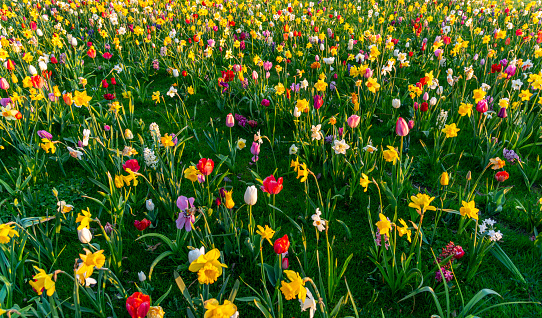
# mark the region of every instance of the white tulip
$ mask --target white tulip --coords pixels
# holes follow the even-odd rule
[[[174,77],[179,77],[179,71],[177,69],[173,69],[173,71],[172,72]]]
[[[37,35],[41,37],[42,35],[43,37],[43,33],[41,29],[37,29],[36,31]]]
[[[195,249],[191,250],[188,254],[188,260],[190,264],[199,258],[200,256],[205,254],[205,250],[203,246],[199,249]]]
[[[81,243],[86,244],[90,243],[90,242],[92,239],[92,235],[89,229],[85,227],[80,230],[78,230],[78,237]]]
[[[398,109],[401,105],[401,101],[398,99],[393,99],[392,102],[393,109],[394,108]]]
[[[246,204],[252,206],[256,204],[257,200],[257,188],[253,185],[248,187],[247,187],[246,191],[244,195],[244,200]]]
[[[47,70],[47,64],[45,62],[41,61],[38,64],[39,67],[41,71],[43,71]]]
[[[146,274],[145,276],[144,272],[140,271],[139,273],[138,271],[138,278],[140,282],[142,282],[146,280]]]
[[[73,37],[72,36],[71,42],[70,42],[73,47],[76,47],[78,43],[77,38]]]
[[[149,211],[153,211],[155,207],[154,202],[153,204],[152,199],[148,199],[147,201],[146,199],[146,209]]]
[[[38,73],[36,69],[33,65],[29,65],[28,69],[30,74],[33,76],[37,75]]]
[[[295,117],[299,117],[301,116],[301,112],[298,110],[297,105],[294,109],[293,116]]]

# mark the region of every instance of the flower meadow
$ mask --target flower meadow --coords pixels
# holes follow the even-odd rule
[[[542,317],[542,101],[542,6],[540,2],[403,0],[395,1],[253,1],[249,0],[181,1],[10,0],[0,3],[0,317],[203,317],[207,318],[264,317]]]

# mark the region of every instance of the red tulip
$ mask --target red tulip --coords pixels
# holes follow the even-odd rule
[[[108,85],[107,79],[103,79],[105,80],[102,80],[102,88],[108,88],[109,84]]]
[[[465,253],[461,246],[457,246],[456,245],[454,253],[455,251],[454,257],[455,259],[459,259],[463,257]]]
[[[137,172],[140,168],[140,167],[137,160],[135,159],[129,159],[131,160],[127,160],[123,165],[123,169],[126,171],[127,168],[134,172]]]
[[[31,77],[31,82],[34,88],[39,89],[43,88],[45,86],[45,82],[43,78],[38,75]]]
[[[273,175],[271,175],[264,179],[263,184],[261,188],[264,192],[272,194],[278,194],[283,188],[283,179],[281,176],[277,181]]]
[[[104,99],[108,100],[112,100],[115,99],[115,94],[107,93],[108,94],[104,94]]]
[[[116,85],[117,83],[115,78],[113,76],[111,79],[111,83],[112,85]]]
[[[142,231],[146,229],[151,225],[151,221],[147,220],[148,219],[144,219],[140,221],[139,220],[135,220],[134,222],[134,226],[140,231]]]
[[[498,182],[502,182],[506,181],[509,177],[509,174],[505,171],[501,171],[496,173],[495,177]]]
[[[108,60],[112,58],[113,55],[111,53],[107,52],[106,52],[101,56],[104,58]]]
[[[284,235],[283,237],[276,240],[274,244],[274,250],[276,254],[282,254],[287,252],[289,248],[290,244],[289,240],[287,235]]]
[[[87,51],[87,55],[91,58],[95,58],[96,56],[96,50],[92,48],[91,48]]]
[[[197,169],[204,175],[206,176],[211,174],[214,168],[214,163],[212,159],[209,159],[203,158],[201,159],[200,159],[197,165]]]
[[[288,258],[283,258],[282,263],[282,269],[285,270],[289,268],[289,262]]]
[[[132,318],[144,318],[147,314],[150,308],[150,297],[140,292],[136,292],[127,299],[126,303],[126,307],[128,312]]]

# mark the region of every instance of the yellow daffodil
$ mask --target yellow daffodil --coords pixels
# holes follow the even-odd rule
[[[463,216],[468,216],[468,217],[473,219],[478,220],[478,215],[479,209],[475,208],[475,201],[473,200],[469,202],[463,201],[462,202],[462,206],[460,209],[460,214]]]
[[[297,272],[289,270],[285,270],[284,273],[291,282],[282,281],[280,289],[284,296],[286,300],[296,299],[296,295],[300,299],[302,303],[304,303],[307,295],[304,281]]]
[[[457,132],[461,130],[455,126],[457,125],[454,123],[453,123],[449,125],[445,125],[445,128],[441,130],[446,134],[446,138],[450,138],[457,137]]]
[[[415,208],[421,215],[422,212],[431,211],[435,211],[436,209],[435,207],[430,205],[433,200],[435,199],[434,197],[430,197],[426,194],[423,194],[419,193],[415,196],[411,196],[411,201],[413,201],[409,203],[409,207]]]
[[[368,176],[363,173],[362,172],[362,177],[360,179],[360,185],[364,188],[364,192],[367,192],[368,186],[371,182],[368,178]]]
[[[407,239],[410,243],[411,241],[411,229],[410,231],[406,223],[403,219],[399,219],[399,221],[402,225],[402,227],[397,227],[398,232],[400,237],[401,237],[406,234],[407,234]]]
[[[33,280],[29,281],[29,283],[38,295],[42,295],[43,291],[45,290],[48,296],[52,296],[55,291],[55,283],[53,280],[53,274],[47,274],[44,270],[37,267],[34,267],[39,273],[33,276]]]
[[[384,150],[383,153],[384,159],[388,162],[393,162],[393,166],[394,164],[395,166],[397,159],[399,159],[398,153],[395,149],[395,148],[391,146],[387,146],[388,150]]]
[[[391,223],[384,214],[380,213],[379,215],[380,221],[379,220],[376,224],[379,230],[380,235],[384,235],[384,234],[389,236],[389,232],[391,229]]]
[[[192,272],[198,272],[198,281],[202,284],[213,284],[222,273],[222,267],[228,268],[225,264],[219,263],[221,262],[217,260],[220,256],[220,251],[216,248],[200,256],[194,261],[190,265],[189,270]]]
[[[87,206],[87,210],[82,210],[82,213],[78,214],[77,218],[76,219],[76,223],[80,223],[80,224],[77,229],[80,230],[84,228],[89,228],[89,224],[91,220],[92,222],[91,214]]]
[[[9,243],[11,239],[15,236],[19,236],[18,232],[11,225],[5,224],[0,224],[0,242],[1,244],[5,244]]]
[[[265,228],[259,225],[258,226],[257,225],[258,229],[256,232],[258,234],[262,237],[262,240],[265,239],[272,245],[274,244],[271,241],[275,233],[275,231],[267,225],[265,225]]]
[[[206,301],[204,306],[206,310],[205,315],[204,313],[204,318],[223,318],[230,317],[234,316],[237,311],[237,307],[233,303],[228,300],[224,300],[224,304],[220,305],[218,301],[214,298]]]

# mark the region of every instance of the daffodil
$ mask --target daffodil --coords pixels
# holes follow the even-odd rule
[[[295,299],[297,296],[303,303],[305,300],[307,295],[306,290],[304,286],[305,284],[303,280],[298,273],[290,270],[285,270],[284,273],[291,282],[282,281],[280,289],[284,296],[286,300]]]
[[[15,236],[19,236],[18,232],[11,225],[7,224],[0,224],[0,242],[1,244],[5,244],[9,243],[11,239]]]
[[[105,263],[105,257],[103,254],[104,250],[100,250],[94,253],[90,252],[88,249],[84,249],[85,254],[79,254],[81,261],[78,268],[77,267],[76,273],[77,277],[82,284],[84,284],[86,280],[92,275],[95,268],[102,268]]]
[[[80,223],[80,224],[77,229],[80,230],[84,228],[89,228],[89,224],[91,220],[92,222],[91,214],[87,206],[87,210],[82,210],[82,213],[78,214],[77,218],[76,219],[76,223]]]
[[[33,280],[29,281],[29,283],[38,295],[42,295],[43,291],[45,290],[48,296],[52,296],[55,291],[55,283],[52,278],[53,278],[53,274],[47,274],[44,270],[37,267],[33,267],[38,271],[38,274],[34,275]]]
[[[86,91],[81,92],[77,91],[76,90],[73,99],[74,104],[78,107],[87,106],[89,106],[89,103],[92,98],[93,97],[88,96],[86,92]]]
[[[220,251],[217,249],[213,249],[205,254],[198,257],[195,261],[190,264],[189,269],[192,272],[198,272],[198,281],[202,284],[213,284],[222,273],[222,267],[228,268],[225,264],[220,263],[218,259],[220,256]],[[210,268],[211,265],[214,269]]]
[[[462,206],[460,209],[460,214],[463,216],[468,216],[468,217],[473,219],[478,220],[478,215],[479,209],[475,208],[475,201],[473,200],[469,202],[463,201],[462,202]]]
[[[368,176],[363,173],[362,172],[362,177],[360,179],[360,185],[364,188],[364,192],[367,192],[368,186],[371,182],[368,178]]]
[[[411,241],[411,229],[410,231],[406,223],[403,219],[399,219],[399,221],[402,225],[402,227],[397,227],[398,232],[400,237],[401,237],[406,234],[407,234],[407,238],[410,243]]]
[[[394,164],[395,166],[397,159],[399,159],[398,153],[395,149],[395,148],[391,146],[387,146],[388,150],[384,150],[383,153],[384,159],[388,162],[393,162],[393,166]]]
[[[501,159],[498,157],[494,158],[491,158],[490,161],[491,167],[493,170],[497,170],[503,168],[505,165],[505,161]]]
[[[307,180],[309,173],[306,163],[303,163],[298,165],[298,168],[297,173],[298,171],[297,179],[301,178],[300,181],[300,182],[304,182]]]
[[[265,228],[259,225],[258,226],[257,225],[258,229],[256,232],[258,234],[262,237],[262,240],[265,239],[272,245],[274,244],[271,241],[275,233],[275,231],[267,225],[265,225]]]
[[[161,137],[161,142],[164,147],[171,147],[175,146],[174,142],[173,141],[173,137],[170,135],[166,134],[165,136]]]
[[[430,197],[426,194],[423,194],[419,193],[415,196],[411,196],[411,201],[413,201],[409,203],[409,207],[415,208],[421,215],[422,212],[429,211],[435,211],[436,209],[435,207],[430,205],[433,200],[435,199],[434,197]]]
[[[233,303],[228,300],[224,300],[224,304],[220,305],[221,304],[217,300],[213,298],[206,301],[204,304],[206,311],[203,318],[225,318],[234,317],[237,311],[237,307]]]
[[[449,125],[445,125],[445,128],[441,131],[445,133],[447,138],[457,137],[457,132],[461,130],[455,126],[457,125],[454,123],[453,123]]]
[[[380,213],[379,215],[380,221],[379,220],[376,224],[379,230],[380,235],[385,235],[389,236],[389,232],[391,229],[391,223],[388,219],[384,214]]]

